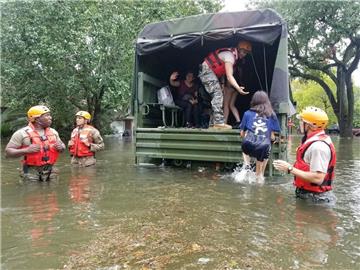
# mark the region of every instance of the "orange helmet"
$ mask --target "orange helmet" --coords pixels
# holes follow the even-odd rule
[[[76,116],[80,116],[86,119],[87,120],[91,120],[91,116],[90,113],[89,113],[86,111],[80,111],[76,113]]]
[[[45,106],[41,105],[37,105],[30,108],[27,113],[28,118],[30,122],[34,122],[36,118],[37,118],[46,113],[48,113],[51,111]]]
[[[238,44],[237,49],[240,49],[238,50],[242,49],[250,53],[252,50],[252,46],[250,42],[248,41],[240,41]]]
[[[325,129],[327,125],[329,120],[327,115],[326,112],[319,108],[310,106],[311,107],[307,107],[301,111],[301,113],[297,115],[297,118],[317,129]]]

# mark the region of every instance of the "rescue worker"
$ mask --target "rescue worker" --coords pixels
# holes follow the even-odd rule
[[[18,157],[23,156],[22,165],[22,170],[21,175],[24,179],[31,180],[48,181],[57,177],[57,170],[52,166],[56,163],[59,153],[65,149],[65,146],[59,137],[58,132],[50,127],[52,123],[52,118],[49,110],[46,106],[38,105],[30,108],[27,113],[28,121],[28,126],[20,129],[13,134],[5,149],[6,157]]]
[[[325,129],[328,122],[328,115],[322,110],[315,107],[306,107],[297,117],[300,121],[300,129],[304,136],[301,145],[297,148],[296,159],[294,166],[283,160],[276,160],[272,163],[276,169],[283,172],[294,175],[294,184],[296,188],[296,197],[305,199],[309,199],[314,202],[334,202],[335,198],[331,191],[334,178],[334,172],[336,160],[336,154],[334,146],[329,136],[325,134]]]
[[[104,147],[104,143],[99,131],[95,128],[89,124],[91,119],[91,115],[86,111],[80,111],[76,113],[76,128],[72,132],[70,141],[68,143],[69,150],[72,157],[71,164],[75,165],[79,165],[80,167],[84,167],[88,166],[95,165],[96,161],[95,156],[95,152],[102,150]]]
[[[205,88],[212,98],[211,105],[212,103],[213,117],[213,127],[218,128],[225,128],[230,129],[233,127],[224,123],[223,100],[223,91],[219,79],[224,76],[226,76],[227,82],[237,91],[242,95],[247,95],[249,92],[244,91],[244,87],[239,85],[235,79],[233,74],[234,72],[234,67],[237,61],[244,58],[252,49],[251,43],[247,41],[240,41],[236,48],[222,48],[210,53],[204,60],[200,67],[199,77]]]

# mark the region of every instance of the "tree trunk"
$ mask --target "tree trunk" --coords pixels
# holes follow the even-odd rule
[[[93,105],[94,111],[93,115],[94,113],[93,123],[94,127],[96,127],[99,131],[101,128],[101,122],[99,116],[100,116],[101,108],[101,101],[95,98],[94,103],[94,107]]]
[[[338,120],[340,132],[340,137],[352,137],[353,121],[353,115],[354,101],[352,85],[351,79],[351,75],[347,74],[345,70],[341,67],[338,67],[337,71],[338,89],[337,87],[338,108],[337,112],[334,107],[334,113],[335,111]],[[350,81],[348,80],[350,75]]]

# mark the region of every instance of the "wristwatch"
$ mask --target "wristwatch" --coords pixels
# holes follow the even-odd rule
[[[293,169],[293,167],[291,164],[287,169],[287,173],[290,174],[290,173]]]

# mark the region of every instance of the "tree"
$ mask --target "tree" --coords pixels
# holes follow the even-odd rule
[[[260,1],[255,4],[259,7],[268,7],[273,8],[279,12],[287,22],[289,27],[289,53],[290,65],[289,69],[292,76],[314,81],[322,87],[328,98],[339,123],[340,131],[340,135],[344,137],[348,137],[352,136],[352,132],[354,112],[354,94],[351,76],[358,65],[360,57],[360,1],[311,1],[290,1]],[[332,92],[329,84],[322,78],[329,77],[336,86],[336,92]]]
[[[125,115],[129,109],[130,103],[134,56],[134,41],[139,31],[148,23],[161,20],[202,13],[218,11],[221,7],[221,0],[188,0],[180,1],[170,0],[118,1],[114,0],[102,1],[18,1],[1,3],[1,58],[1,80],[3,105],[23,111],[33,105],[42,103],[51,106],[55,127],[61,130],[66,129],[71,129],[70,124],[74,118],[74,113],[78,110],[88,110],[93,116],[93,124],[99,128],[107,125],[109,121],[113,119],[114,110],[118,111],[120,115]]]
[[[337,124],[337,119],[333,111],[330,103],[328,98],[326,94],[323,90],[321,86],[314,82],[313,81],[293,80],[291,84],[291,88],[293,93],[293,97],[296,102],[297,110],[300,111],[308,106],[315,106],[324,110],[328,114],[329,120],[329,126],[333,124]],[[333,92],[335,88],[334,84],[328,77],[325,81],[330,85]]]

